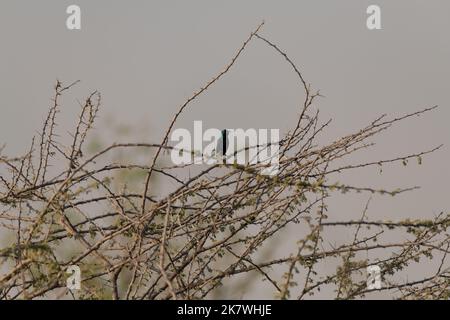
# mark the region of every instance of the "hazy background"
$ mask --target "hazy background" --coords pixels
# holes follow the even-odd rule
[[[298,65],[309,82],[325,96],[314,105],[320,108],[323,120],[334,119],[325,141],[357,130],[381,114],[398,115],[434,105],[441,106],[437,111],[404,123],[376,139],[377,147],[353,160],[389,158],[426,149],[444,143],[444,149],[425,158],[421,167],[411,160],[411,166],[395,165],[380,175],[377,168],[357,171],[338,180],[360,186],[395,188],[420,185],[420,190],[394,197],[374,197],[369,213],[372,219],[400,219],[404,217],[431,217],[450,207],[449,187],[450,175],[449,121],[450,63],[450,2],[446,0],[415,1],[411,0],[377,1],[350,0],[342,1],[130,1],[97,0],[93,1],[37,1],[1,0],[0,8],[0,145],[7,143],[5,153],[12,155],[24,152],[29,146],[32,136],[40,130],[49,105],[56,78],[67,84],[78,79],[82,81],[71,93],[63,98],[58,133],[72,131],[79,108],[76,99],[82,100],[90,91],[98,89],[102,94],[103,105],[96,133],[101,134],[116,125],[143,130],[145,140],[159,142],[168,123],[183,101],[225,66],[253,29],[264,19],[266,23],[261,33],[279,45]],[[302,92],[293,73],[283,59],[259,40],[255,40],[228,74],[205,95],[198,99],[180,119],[176,127],[192,128],[193,120],[203,120],[204,127],[231,128],[279,128],[283,132],[295,124]],[[359,218],[368,195],[337,197],[330,202],[330,220]],[[383,30],[369,31],[366,27],[366,8],[371,4],[381,5]],[[66,30],[66,7],[71,4],[80,5],[82,12],[82,31]],[[255,298],[272,296],[273,291],[256,290],[241,295]],[[294,228],[289,235],[293,243],[297,237]],[[117,137],[111,134],[109,144]]]

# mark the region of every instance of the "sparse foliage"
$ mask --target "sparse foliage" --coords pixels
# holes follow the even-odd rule
[[[14,234],[14,241],[0,247],[0,299],[59,297],[67,294],[65,269],[71,265],[79,265],[83,273],[82,290],[70,292],[77,299],[192,299],[218,297],[219,288],[235,277],[268,281],[273,289],[274,297],[304,299],[330,287],[340,299],[361,298],[374,291],[384,291],[395,298],[449,298],[450,271],[448,261],[450,216],[444,212],[432,219],[395,221],[375,221],[367,218],[368,202],[359,221],[330,221],[327,200],[335,194],[359,192],[395,195],[412,189],[383,190],[337,182],[340,172],[399,163],[408,164],[409,159],[421,163],[424,157],[437,149],[363,163],[351,163],[351,154],[371,147],[370,139],[399,122],[432,111],[434,107],[398,117],[380,116],[365,127],[326,145],[317,144],[317,138],[331,122],[321,122],[318,110],[312,105],[321,94],[313,91],[291,58],[276,45],[260,34],[261,24],[247,39],[228,65],[181,106],[170,124],[161,144],[131,143],[112,144],[92,154],[86,151],[85,143],[98,113],[101,102],[99,92],[93,92],[84,102],[69,145],[59,142],[56,127],[60,96],[77,84],[66,86],[57,81],[53,102],[40,134],[32,143],[26,155],[14,158],[0,154],[2,173],[0,177],[0,232]],[[184,175],[188,166],[181,168],[163,164],[164,151],[173,149],[168,142],[169,135],[179,116],[188,110],[189,104],[227,73],[252,41],[263,41],[289,64],[297,76],[305,97],[300,107],[297,124],[280,140],[280,173],[273,177],[260,175],[256,165],[245,166],[221,164],[192,168],[193,176]],[[290,225],[298,226],[297,249],[292,254],[266,260],[264,254],[273,239]],[[420,279],[401,281],[394,275],[416,263],[430,266],[431,274]],[[108,157],[116,150],[148,150],[146,161],[110,161]],[[368,291],[366,284],[366,267],[372,264],[380,265],[384,287]],[[327,237],[333,232],[353,234],[350,242],[332,246]],[[335,271],[326,273],[317,267],[327,262],[339,264]],[[397,234],[398,243],[386,241],[386,234]],[[132,175],[132,182],[118,182],[125,175]],[[274,269],[286,271],[282,277],[274,276]],[[174,186],[167,191],[162,186]]]

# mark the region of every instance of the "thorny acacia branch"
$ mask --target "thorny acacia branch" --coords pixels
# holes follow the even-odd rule
[[[262,23],[249,36],[226,67],[181,105],[168,127],[161,144],[141,143],[115,143],[92,154],[85,151],[85,143],[96,118],[101,102],[99,93],[94,91],[83,103],[70,143],[66,146],[57,140],[56,127],[60,96],[78,82],[65,86],[57,81],[53,102],[38,139],[33,139],[30,149],[23,156],[11,158],[0,154],[0,232],[14,234],[14,240],[0,247],[0,299],[59,297],[65,288],[66,267],[75,264],[81,267],[83,278],[83,290],[71,293],[77,298],[155,299],[220,297],[220,285],[232,285],[234,277],[244,274],[249,284],[254,278],[267,280],[278,298],[298,297],[302,299],[328,288],[340,299],[360,298],[373,292],[367,289],[364,275],[367,266],[376,263],[382,268],[385,287],[374,291],[386,291],[389,296],[401,298],[449,298],[449,269],[448,258],[450,217],[443,213],[433,219],[394,221],[370,221],[365,209],[360,221],[329,221],[327,200],[336,193],[361,192],[395,195],[415,188],[385,190],[336,182],[339,172],[417,160],[441,148],[362,163],[352,163],[350,156],[373,145],[369,140],[399,122],[432,111],[436,106],[389,119],[385,114],[359,130],[323,146],[316,141],[331,122],[322,123],[313,105],[320,92],[313,92],[293,60],[275,44],[260,34]],[[194,175],[187,177],[185,173],[190,166],[180,168],[164,165],[162,150],[169,150],[168,137],[178,118],[196,98],[227,74],[252,42],[260,40],[284,59],[298,77],[304,96],[295,125],[280,141],[280,173],[274,177],[260,175],[256,165],[239,165],[219,164],[193,169]],[[282,231],[292,225],[296,226],[297,248],[293,254],[274,258],[266,254]],[[435,255],[440,262],[436,270],[420,279],[404,281],[395,276],[416,262],[426,264]],[[152,158],[144,161],[111,162],[108,157],[118,150],[143,150],[151,151]],[[348,243],[332,245],[329,238],[330,231],[354,233]],[[327,263],[338,264],[335,272],[322,274],[320,266]],[[273,272],[275,268],[287,270],[281,280]],[[137,175],[136,179],[124,183],[119,177]],[[176,186],[166,192],[156,184]],[[398,241],[387,240],[392,233]],[[360,252],[368,256],[380,258],[361,258]],[[345,165],[339,164],[338,160],[347,160]]]

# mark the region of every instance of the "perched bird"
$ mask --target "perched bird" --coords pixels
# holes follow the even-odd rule
[[[226,154],[228,147],[229,143],[228,138],[229,132],[225,129],[224,128],[221,132],[221,137],[218,139],[216,149],[216,154],[221,156],[225,158]]]

